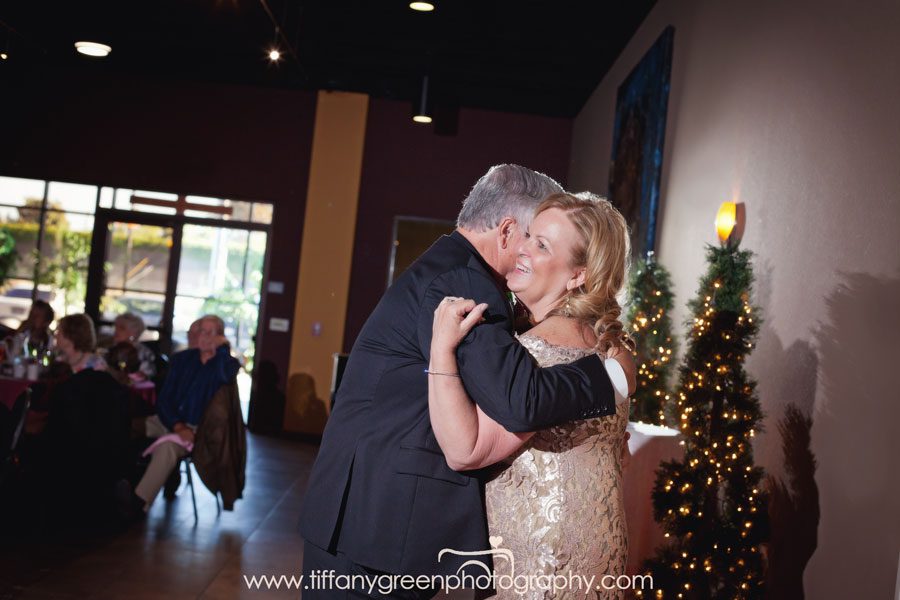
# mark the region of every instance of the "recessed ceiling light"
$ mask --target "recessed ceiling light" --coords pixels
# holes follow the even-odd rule
[[[409,7],[413,10],[423,12],[428,12],[433,11],[435,7],[433,3],[429,2],[419,1],[414,1],[409,4]]]
[[[413,121],[417,123],[420,123],[427,124],[432,122],[432,117],[431,117],[427,115],[417,115],[413,116]]]
[[[277,49],[271,49],[269,52],[268,56],[269,60],[273,62],[277,62],[281,58],[281,54],[279,50]]]
[[[85,41],[80,41],[75,43],[75,47],[78,52],[85,55],[93,57],[106,57],[111,51],[111,47],[107,45],[95,42]]]

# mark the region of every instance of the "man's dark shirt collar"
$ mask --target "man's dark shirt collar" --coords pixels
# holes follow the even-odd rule
[[[495,284],[505,299],[505,303],[509,318],[514,319],[515,307],[511,300],[510,295],[505,283],[505,279],[492,268],[480,254],[471,242],[457,230],[454,230],[448,237],[452,240],[464,246],[471,255],[469,266],[479,265],[491,279]]]
[[[504,295],[507,294],[508,290],[505,284],[505,279],[492,268],[481,255],[471,242],[457,230],[453,230],[448,237],[464,246],[478,262],[486,272],[496,283]]]

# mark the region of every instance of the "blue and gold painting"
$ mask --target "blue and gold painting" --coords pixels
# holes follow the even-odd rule
[[[674,28],[668,26],[618,89],[610,171],[609,196],[612,203],[621,211],[630,226],[633,255],[637,257],[655,250],[657,217],[659,203],[661,175],[674,36]]]

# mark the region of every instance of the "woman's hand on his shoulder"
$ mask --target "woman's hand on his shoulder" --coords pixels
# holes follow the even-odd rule
[[[432,337],[432,351],[454,351],[461,341],[476,324],[481,321],[488,304],[484,303],[478,304],[474,300],[447,296],[439,303],[434,313]]]

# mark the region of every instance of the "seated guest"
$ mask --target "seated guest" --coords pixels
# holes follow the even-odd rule
[[[115,344],[107,351],[106,360],[109,371],[118,382],[124,385],[129,385],[136,379],[135,375],[140,373],[141,364],[138,351],[134,344],[127,342],[120,342]]]
[[[47,452],[45,468],[51,472],[47,481],[59,494],[59,490],[79,490],[69,507],[80,501],[86,506],[103,510],[95,501],[100,500],[111,503],[115,484],[126,475],[131,462],[128,450],[130,427],[127,389],[117,383],[105,369],[104,361],[93,352],[96,341],[93,323],[87,315],[77,314],[63,317],[57,326],[56,341],[61,360],[72,369],[72,376],[54,385],[51,393],[49,416],[46,431]]]
[[[154,449],[146,473],[134,490],[133,504],[147,511],[181,458],[187,455],[193,443],[196,430],[213,395],[224,385],[233,384],[239,369],[239,362],[230,355],[228,342],[224,336],[224,323],[218,316],[208,315],[200,319],[197,347],[175,354],[172,358],[168,375],[158,397],[157,408],[158,414],[148,418],[146,422],[146,435],[153,438],[175,433],[181,440],[163,442]]]
[[[141,317],[129,312],[127,312],[116,317],[114,321],[114,332],[112,342],[112,347],[118,344],[127,343],[133,345],[137,352],[139,363],[139,369],[130,376],[137,380],[151,380],[156,373],[156,357],[151,349],[138,341],[141,335],[145,330],[145,325]]]
[[[27,341],[28,349],[41,353],[49,347],[51,336],[50,327],[55,317],[54,309],[45,301],[38,299],[32,303],[28,316],[19,326],[15,333],[22,341],[22,346]]]
[[[86,369],[98,371],[107,371],[107,365],[104,359],[96,353],[96,334],[93,322],[87,314],[74,314],[62,318],[58,323],[55,338],[55,342],[59,360],[69,366],[74,374]]]

